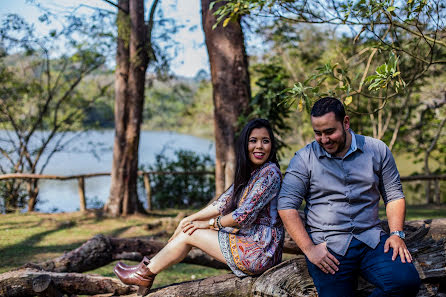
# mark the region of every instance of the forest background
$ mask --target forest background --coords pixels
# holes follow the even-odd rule
[[[334,95],[341,98],[352,116],[352,127],[355,132],[375,137],[387,143],[396,157],[402,175],[426,174],[445,174],[446,143],[444,135],[445,115],[444,5],[434,1],[404,1],[393,7],[391,2],[370,2],[362,17],[366,18],[382,10],[385,16],[396,17],[395,8],[407,14],[406,21],[418,14],[419,33],[405,30],[389,32],[376,21],[375,29],[351,21],[346,13],[344,23],[324,19],[317,15],[323,7],[313,9],[313,15],[305,16],[306,10],[299,11],[299,1],[288,7],[280,1],[236,1],[220,7],[220,26],[225,27],[235,21],[241,22],[249,57],[250,99],[245,112],[240,114],[234,127],[255,116],[267,117],[272,121],[282,146],[281,159],[284,168],[294,152],[313,139],[307,111],[313,101],[323,95]],[[30,1],[27,5],[39,8],[38,23],[51,29],[43,32],[18,14],[4,15],[1,29],[2,39],[2,129],[15,131],[19,138],[3,139],[2,157],[11,164],[0,167],[1,173],[20,172],[42,172],[46,164],[45,160],[39,159],[48,142],[57,143],[50,156],[62,150],[70,142],[56,137],[68,131],[114,128],[115,92],[113,86],[116,49],[116,13],[113,9],[89,5],[67,8],[49,9],[43,1]],[[149,65],[145,83],[141,126],[142,130],[170,130],[211,139],[215,137],[215,120],[211,78],[207,69],[202,69],[193,77],[176,76],[172,64],[182,46],[177,33],[185,29],[197,31],[196,25],[188,26],[184,21],[168,16],[169,9],[175,11],[174,0],[168,9],[153,4],[153,63]],[[24,183],[17,181],[2,182],[3,197],[16,197],[10,205],[14,208],[24,207],[27,196],[37,195],[38,187],[29,183],[26,191]],[[434,202],[434,183],[411,183],[407,187],[415,203]],[[13,154],[34,131],[43,128],[51,132],[38,148]],[[435,202],[440,203],[446,198],[444,182],[440,182],[440,198]],[[35,157],[28,160],[28,165],[21,159],[28,154]],[[340,5],[337,9],[348,11],[349,7]],[[42,110],[52,110],[54,113],[42,114]],[[364,1],[358,1],[359,12]],[[7,209],[7,203],[4,199],[2,206]],[[429,17],[420,19],[422,13]],[[280,15],[287,8],[288,14]]]

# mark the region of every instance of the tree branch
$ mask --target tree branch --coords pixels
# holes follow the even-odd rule
[[[106,0],[102,0],[109,4],[117,8],[123,12],[127,14],[129,14],[129,11],[123,8],[117,4],[112,2],[113,1]]]

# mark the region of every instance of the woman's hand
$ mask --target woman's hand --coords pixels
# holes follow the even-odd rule
[[[183,232],[189,235],[192,235],[195,230],[200,229],[209,229],[210,227],[208,221],[193,221],[191,222],[190,222],[183,228]]]
[[[168,241],[169,242],[175,238],[178,234],[180,234],[187,225],[190,224],[191,220],[191,218],[190,217],[186,217],[182,219],[178,225],[174,233]]]

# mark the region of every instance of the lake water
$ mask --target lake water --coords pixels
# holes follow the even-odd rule
[[[112,152],[114,137],[114,130],[107,130],[103,131],[93,131],[77,136],[73,133],[65,138],[75,137],[66,150],[55,154],[50,160],[43,173],[58,175],[71,175],[104,172],[110,172],[112,164]],[[139,163],[146,166],[153,163],[157,154],[161,153],[173,159],[175,150],[183,149],[215,157],[215,149],[212,141],[187,135],[170,132],[141,131],[139,154]],[[78,210],[80,206],[77,184],[77,180],[60,181],[56,180],[40,180],[39,185],[39,202],[36,210],[43,212],[69,212]],[[85,190],[87,201],[87,207],[99,203],[105,203],[108,198],[110,186],[110,176],[89,178],[85,180]],[[5,136],[5,131],[0,131],[0,138]],[[141,201],[145,201],[144,197],[140,196]]]

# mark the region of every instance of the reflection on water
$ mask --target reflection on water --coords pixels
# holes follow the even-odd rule
[[[58,153],[53,156],[45,169],[43,174],[68,175],[83,174],[101,172],[110,172],[112,163],[112,153],[114,130],[106,130],[104,131],[91,131],[76,138],[65,151]],[[173,158],[175,150],[184,149],[193,151],[200,154],[206,154],[214,158],[215,154],[213,142],[192,136],[169,132],[142,131],[140,140],[139,159],[140,164],[148,165],[154,162],[156,154],[162,153]],[[66,212],[78,210],[80,206],[77,184],[77,180],[58,181],[54,180],[40,180],[39,185],[39,202],[36,209],[43,212]],[[91,203],[88,207],[107,200],[110,186],[110,176],[89,178],[85,180],[85,191],[87,199]],[[0,134],[5,132],[0,130]]]

